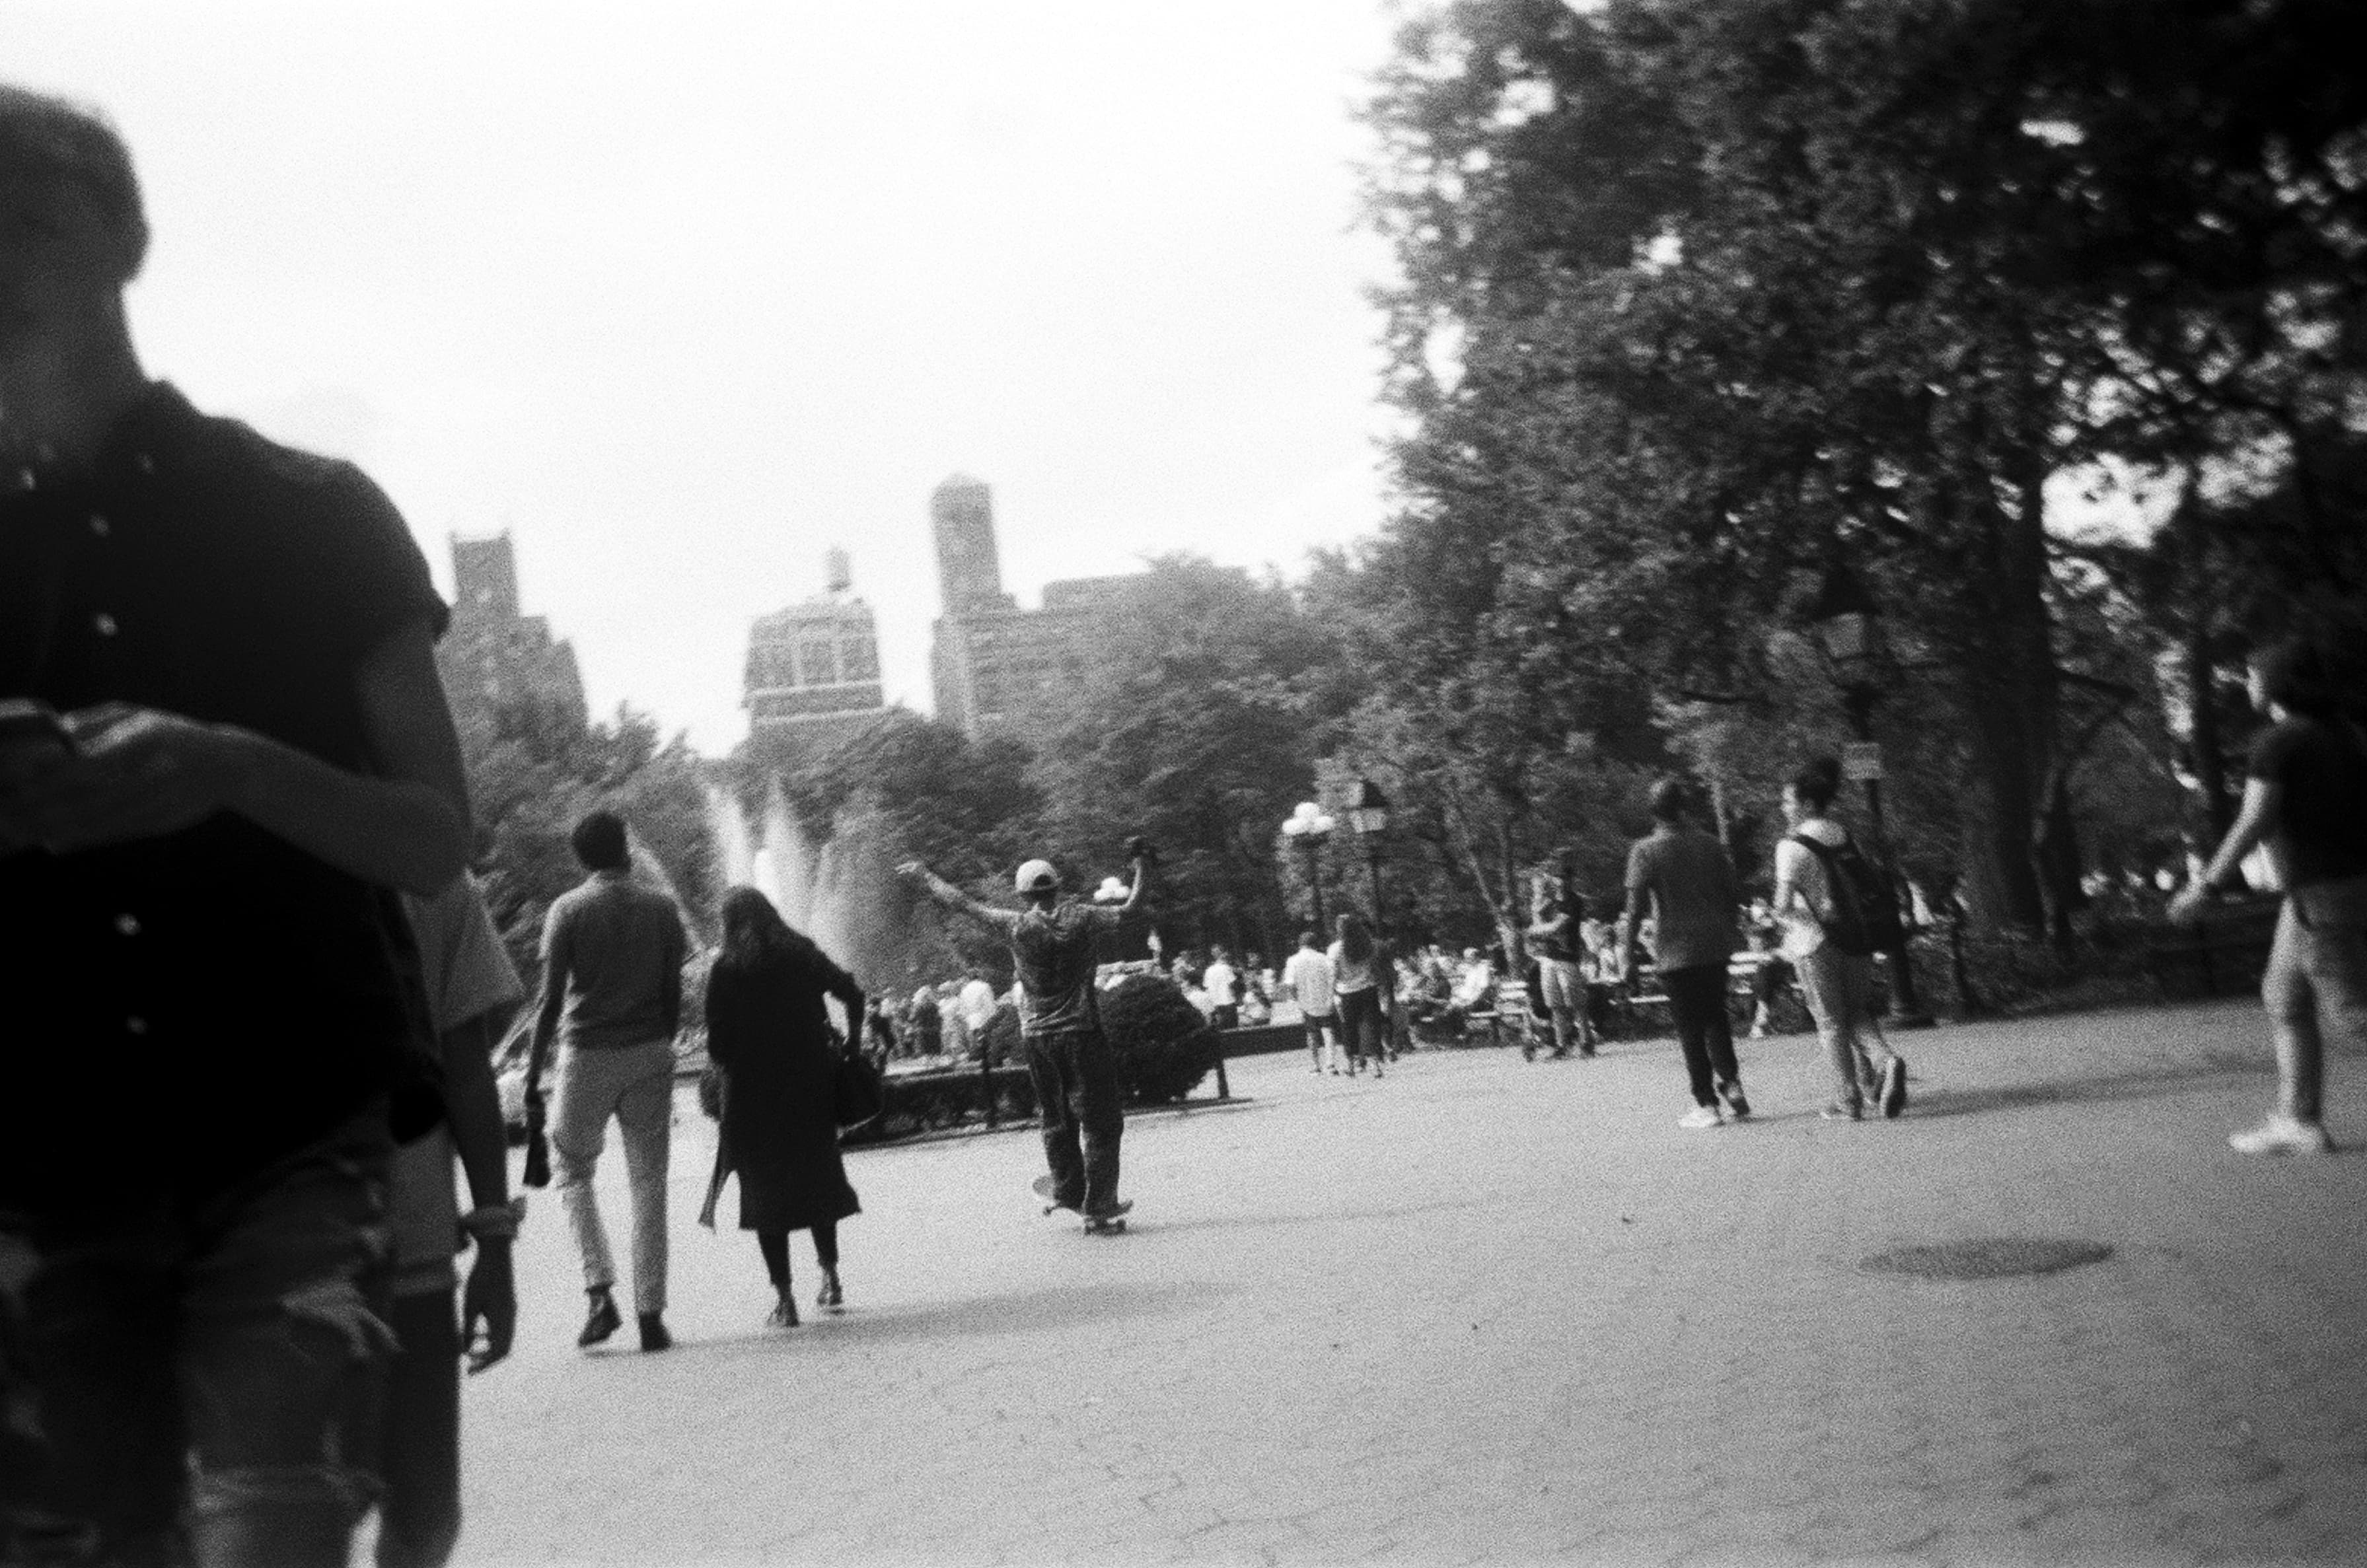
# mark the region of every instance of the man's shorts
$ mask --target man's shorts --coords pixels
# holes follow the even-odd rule
[[[1556,1012],[1582,1010],[1586,1004],[1586,989],[1580,965],[1574,961],[1552,958],[1539,958],[1540,978],[1545,1007]]]

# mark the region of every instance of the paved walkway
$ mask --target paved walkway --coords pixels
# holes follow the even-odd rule
[[[1916,1101],[1902,1122],[1824,1123],[1814,1042],[1800,1035],[1745,1047],[1755,1123],[1688,1134],[1680,1064],[1667,1043],[1616,1044],[1600,1060],[1523,1064],[1511,1050],[1417,1054],[1380,1082],[1316,1077],[1293,1055],[1240,1063],[1232,1083],[1253,1105],[1130,1122],[1125,1179],[1139,1222],[1124,1238],[1087,1238],[1028,1201],[1039,1151],[1028,1133],[855,1153],[849,1164],[868,1212],[843,1226],[850,1313],[782,1335],[761,1327],[768,1293],[752,1238],[691,1225],[713,1135],[693,1107],[677,1122],[674,1352],[575,1351],[582,1299],[556,1203],[542,1202],[521,1246],[527,1311],[517,1356],[468,1388],[467,1562],[2367,1562],[2367,1158],[2246,1161],[2223,1144],[2271,1089],[2258,1010],[2227,1003],[1910,1034]],[[2115,1249],[2105,1262],[2045,1276],[1948,1283],[1861,1272],[1859,1260],[1886,1247],[1992,1236],[2090,1237]],[[2367,1062],[2333,1062],[2337,1140],[2367,1149]],[[801,1236],[791,1248],[809,1301],[812,1257]]]

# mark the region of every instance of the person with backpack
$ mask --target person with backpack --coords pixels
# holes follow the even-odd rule
[[[1775,846],[1773,912],[1784,927],[1783,955],[1792,963],[1826,1052],[1833,1081],[1833,1099],[1820,1114],[1828,1120],[1861,1120],[1870,1100],[1886,1119],[1900,1116],[1907,1105],[1906,1063],[1888,1046],[1870,1005],[1873,956],[1898,922],[1887,879],[1830,813],[1840,778],[1839,762],[1822,756],[1806,764],[1785,787],[1782,805],[1791,833]]]

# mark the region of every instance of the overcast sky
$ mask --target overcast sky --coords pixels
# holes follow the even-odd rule
[[[1170,549],[1297,571],[1308,549],[1369,531],[1380,515],[1377,319],[1363,290],[1387,275],[1379,242],[1355,230],[1355,164],[1369,145],[1351,109],[1388,48],[1384,0],[1199,0],[1175,7],[1041,0],[838,0],[827,5],[256,4],[0,0],[0,77],[97,104],[123,128],[142,171],[156,239],[131,309],[148,368],[281,439],[357,458],[391,492],[447,587],[449,533],[513,532],[527,604],[575,644],[595,710],[629,701],[718,753],[745,734],[738,687],[749,619],[821,589],[824,548],[843,542],[880,621],[890,697],[926,709],[928,622],[937,610],[926,496],[956,470],[993,485],[1006,582],[1028,604],[1047,579],[1120,570]]]

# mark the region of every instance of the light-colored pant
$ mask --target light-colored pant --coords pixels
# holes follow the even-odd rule
[[[1872,956],[1847,954],[1828,941],[1795,963],[1798,979],[1826,1055],[1836,1103],[1855,1106],[1879,1092],[1882,1071],[1893,1055],[1870,1009]]]
[[[673,1109],[674,1056],[671,1041],[661,1040],[621,1049],[568,1049],[562,1055],[548,1127],[555,1183],[582,1255],[586,1288],[613,1286],[616,1270],[592,1182],[611,1116],[619,1123],[631,1194],[633,1292],[637,1313],[651,1314],[664,1311],[667,1259],[667,1171]]]
[[[2261,988],[2276,1043],[2282,1112],[2310,1122],[2322,1116],[2323,1055],[2327,1036],[2332,1036],[2336,1049],[2352,1054],[2367,1053],[2367,927],[2359,921],[2367,906],[2367,878],[2356,878],[2289,895],[2280,914]],[[2306,927],[2295,910],[2298,899],[2307,899],[2314,913]]]

